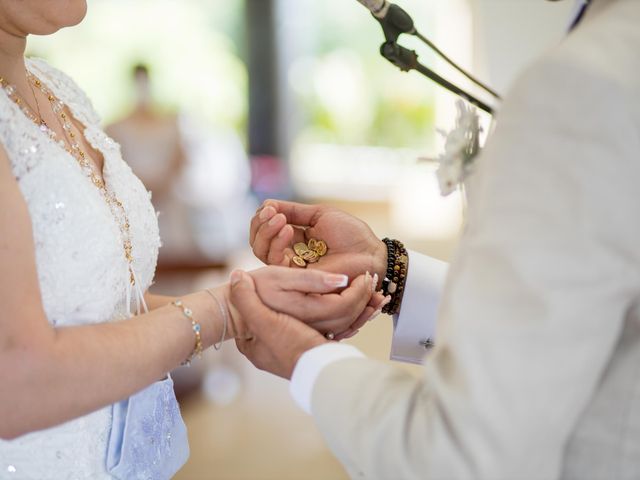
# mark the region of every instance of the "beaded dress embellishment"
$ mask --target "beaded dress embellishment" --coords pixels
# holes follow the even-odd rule
[[[17,89],[0,76],[0,86],[11,100],[20,108],[24,115],[36,124],[38,128],[76,160],[85,175],[98,190],[111,212],[118,225],[122,239],[124,255],[128,265],[130,287],[127,291],[127,303],[131,312],[131,289],[135,289],[136,307],[136,314],[148,311],[143,292],[137,283],[137,277],[133,265],[133,245],[131,237],[129,219],[125,207],[115,194],[109,190],[103,179],[97,174],[86,153],[82,148],[77,138],[71,119],[68,115],[66,105],[32,73],[27,70],[26,74],[38,111],[37,115],[24,99],[17,94]],[[53,113],[57,116],[64,133],[65,138],[57,140],[58,135],[42,118],[39,105],[33,89],[34,85],[45,96],[50,103]]]

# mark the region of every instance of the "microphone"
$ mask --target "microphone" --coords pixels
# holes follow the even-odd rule
[[[385,18],[388,12],[390,5],[387,0],[359,0],[357,1],[367,8],[376,18],[383,19]]]
[[[381,48],[381,55],[404,71],[417,70],[441,86],[489,113],[493,111],[491,107],[459,87],[433,72],[418,61],[416,53],[401,46],[397,42],[401,34],[408,34],[418,38],[450,65],[476,85],[500,101],[500,95],[459,66],[433,43],[416,29],[412,17],[403,9],[399,6],[386,0],[356,0],[369,10],[382,28],[386,41]]]
[[[388,41],[397,41],[401,34],[417,34],[413,20],[409,14],[398,5],[391,3],[386,0],[358,0],[358,2],[365,6],[372,14],[381,25],[385,35]]]

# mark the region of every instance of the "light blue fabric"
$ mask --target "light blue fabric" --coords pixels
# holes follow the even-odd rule
[[[126,400],[113,405],[113,421],[107,453],[107,470],[115,478],[121,480],[159,480],[170,479],[185,463],[189,456],[189,449],[187,433],[174,392],[172,378],[168,378],[156,383]]]

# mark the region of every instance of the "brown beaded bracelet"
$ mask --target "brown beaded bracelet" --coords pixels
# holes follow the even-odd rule
[[[387,245],[388,261],[387,270],[385,278],[382,283],[383,294],[391,296],[391,301],[383,308],[383,313],[391,315],[395,315],[399,312],[404,292],[408,269],[408,264],[409,260],[408,253],[402,242],[386,238],[382,240]]]

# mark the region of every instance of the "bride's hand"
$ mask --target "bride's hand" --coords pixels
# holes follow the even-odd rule
[[[266,267],[249,273],[255,282],[257,292],[264,304],[276,311],[299,319],[324,335],[331,334],[338,340],[351,336],[379,310],[385,298],[379,293],[374,293],[373,278],[368,274],[362,275],[355,279],[348,285],[349,279],[344,275],[312,270],[293,269],[280,267]],[[240,330],[246,329],[242,318],[238,318],[237,310],[232,308],[232,315]],[[243,332],[239,337],[245,337],[247,332]]]

